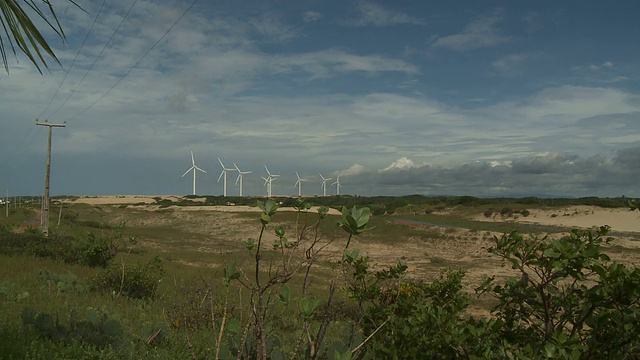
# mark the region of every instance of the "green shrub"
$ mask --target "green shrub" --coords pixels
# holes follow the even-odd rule
[[[513,212],[513,210],[509,207],[505,207],[500,210],[500,215],[503,217],[509,217]]]
[[[122,348],[129,344],[132,339],[132,335],[127,332],[119,321],[111,318],[104,312],[90,308],[85,311],[83,319],[79,319],[77,311],[74,309],[70,311],[68,324],[63,323],[57,314],[53,315],[46,313],[39,313],[30,308],[25,308],[22,313],[22,323],[28,333],[38,338],[68,344],[79,343],[92,346],[101,349],[109,347]]]
[[[496,245],[490,249],[490,253],[496,254],[518,272],[519,277],[508,280],[503,284],[494,284],[491,277],[478,289],[491,295],[500,302],[491,312],[502,325],[497,331],[502,341],[501,350],[505,357],[520,356],[531,358],[619,359],[640,357],[640,269],[627,267],[614,261],[601,251],[602,244],[611,241],[606,237],[609,227],[602,227],[594,231],[572,231],[570,236],[560,239],[539,238],[534,236],[526,239],[515,231],[496,239]]]
[[[154,257],[145,264],[112,264],[102,271],[90,278],[89,283],[90,290],[108,293],[117,296],[121,295],[132,298],[141,299],[149,299],[153,298],[164,274],[162,262],[158,257]]]

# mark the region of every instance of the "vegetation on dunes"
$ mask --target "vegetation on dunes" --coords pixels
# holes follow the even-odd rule
[[[0,219],[0,260],[6,271],[0,275],[0,304],[2,311],[0,350],[4,358],[196,358],[403,358],[520,359],[543,358],[601,359],[640,357],[640,322],[639,318],[640,272],[634,267],[639,255],[633,239],[623,243],[605,226],[588,230],[531,227],[513,231],[504,229],[505,224],[466,219],[456,225],[454,219],[467,212],[493,216],[519,216],[546,204],[498,199],[493,203],[473,197],[428,199],[402,204],[406,199],[346,197],[321,199],[317,211],[311,211],[311,199],[258,200],[258,212],[183,211],[183,207],[203,203],[191,197],[168,205],[162,198],[150,207],[64,203],[59,225],[47,239],[38,230],[21,225],[38,214],[28,207],[12,208],[9,217]],[[398,223],[411,216],[437,225]],[[393,207],[397,203],[392,216],[374,210]],[[341,215],[330,215],[328,206],[338,207]],[[602,198],[603,205],[617,201]],[[288,204],[294,211],[281,211]]]

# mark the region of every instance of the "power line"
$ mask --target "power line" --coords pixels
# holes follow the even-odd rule
[[[36,118],[41,118],[53,101],[67,78],[73,67],[80,53],[84,46],[96,23],[98,18],[101,13],[104,6],[106,0],[103,0],[99,10],[96,15],[90,28],[85,36],[83,41],[76,54],[69,68],[65,73],[63,78],[59,84],[58,87],[51,98],[48,103],[42,111]],[[63,105],[67,102],[69,98],[67,98],[56,110],[51,116],[53,116],[60,108]]]
[[[121,78],[102,95],[96,100],[83,110],[76,115],[69,119],[74,119],[79,117],[91,108],[107,95],[123,80],[128,76],[130,72],[140,64],[146,57],[166,36],[177,24],[191,9],[199,0],[194,0],[191,4],[182,14],[171,26],[139,60],[124,74]]]
[[[118,31],[138,1],[139,0],[135,0],[129,8],[112,34],[101,50],[99,54],[98,54],[89,68],[81,79],[71,91],[65,100],[50,116],[51,117],[55,115],[68,101],[78,88],[101,57],[104,52],[108,46],[112,41]]]

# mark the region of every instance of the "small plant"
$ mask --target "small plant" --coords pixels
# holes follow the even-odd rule
[[[508,217],[512,215],[513,211],[510,207],[505,207],[501,209],[499,213],[503,218]]]
[[[521,356],[529,358],[577,358],[581,359],[620,358],[637,358],[640,354],[640,269],[632,269],[613,261],[601,251],[601,246],[611,240],[605,236],[610,229],[605,226],[592,231],[573,230],[567,238],[553,239],[532,237],[526,238],[515,232],[495,238],[496,245],[489,250],[500,257],[520,275],[502,284],[494,284],[493,278],[487,278],[478,290],[492,295],[500,303],[491,311],[502,326],[497,330],[503,342],[503,352],[506,357]]]
[[[89,283],[90,290],[108,293],[114,296],[124,296],[139,299],[149,299],[153,298],[164,274],[162,262],[158,257],[154,257],[145,264],[140,263],[123,265],[122,267],[114,265],[109,266],[108,268],[90,278]]]

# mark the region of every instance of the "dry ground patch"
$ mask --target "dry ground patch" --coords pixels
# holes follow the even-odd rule
[[[198,268],[218,268],[227,261],[238,261],[240,265],[250,266],[251,258],[242,244],[246,239],[258,237],[260,230],[259,214],[257,207],[215,206],[178,206],[160,207],[141,197],[111,197],[107,199],[89,198],[77,200],[76,204],[83,203],[85,214],[115,224],[126,220],[128,236],[134,235],[139,238],[141,247],[160,254],[171,263]],[[480,284],[483,275],[508,276],[513,273],[486,250],[493,245],[493,236],[500,236],[501,232],[403,223],[386,215],[371,218],[373,229],[352,240],[351,248],[359,248],[362,254],[369,256],[375,267],[389,266],[402,258],[409,266],[409,277],[428,280],[439,275],[443,269],[463,269],[466,273],[465,280],[468,291]],[[621,209],[607,209],[592,207],[530,209],[529,217],[504,218],[497,216],[488,219],[479,209],[469,208],[448,209],[442,213],[447,216],[464,218],[485,224],[489,222],[525,223],[565,227],[565,232],[550,234],[557,237],[564,236],[570,228],[588,228],[594,225],[610,225],[619,232],[607,251],[615,259],[631,265],[640,265],[640,242],[635,238],[640,232],[640,221],[638,214]],[[330,243],[324,252],[324,260],[335,260],[340,257],[348,235],[337,227],[338,212],[334,209],[321,228],[324,241]],[[271,225],[282,225],[288,228],[288,236],[292,239],[297,216],[293,209],[280,209]],[[272,229],[265,234],[265,244],[271,245],[275,239]],[[313,209],[308,215],[308,222],[316,220]]]

